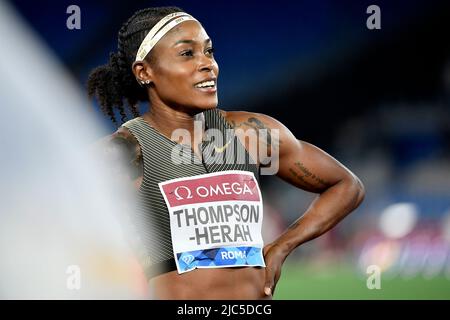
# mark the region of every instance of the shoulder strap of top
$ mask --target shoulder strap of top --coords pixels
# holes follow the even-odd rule
[[[228,170],[242,170],[254,172],[256,178],[259,179],[259,169],[256,163],[250,161],[250,155],[235,134],[234,128],[230,124],[223,116],[219,109],[214,108],[203,112],[205,119],[205,126],[209,129],[216,129],[221,131],[222,137],[221,141],[215,141],[211,143],[212,138],[207,135],[209,141],[204,141],[202,145],[205,165],[207,166],[208,172],[212,172]],[[222,160],[222,163],[218,162],[218,158]]]
[[[232,129],[231,125],[226,120],[221,113],[219,109],[215,108],[211,109],[209,109],[203,112],[205,119],[205,123],[206,127],[211,128],[220,129],[218,130],[228,129]]]

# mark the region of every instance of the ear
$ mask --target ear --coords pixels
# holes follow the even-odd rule
[[[134,61],[132,65],[132,70],[139,84],[141,84],[149,81],[150,83],[153,82],[153,71],[148,62],[144,61]]]

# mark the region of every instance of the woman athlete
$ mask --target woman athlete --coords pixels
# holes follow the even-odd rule
[[[327,153],[308,143],[297,139],[282,123],[264,114],[241,111],[226,111],[218,109],[217,84],[219,69],[214,57],[211,39],[198,21],[178,7],[157,7],[137,11],[120,29],[118,39],[118,52],[111,54],[109,63],[94,70],[88,79],[88,92],[90,96],[96,96],[103,111],[115,122],[114,109],[118,109],[124,122],[126,118],[124,101],[135,118],[121,125],[119,129],[108,138],[108,148],[126,160],[115,172],[125,174],[139,193],[143,204],[141,210],[144,221],[150,221],[153,229],[144,224],[137,226],[142,238],[153,242],[139,256],[157,299],[271,299],[286,257],[298,246],[327,232],[361,203],[364,196],[364,188],[360,180],[349,170]],[[273,242],[263,245],[261,241],[259,218],[260,195],[257,182],[258,172],[270,166],[277,168],[276,175],[297,188],[319,194],[304,214]],[[230,141],[243,150],[247,160],[240,164],[215,164],[211,162],[211,154],[229,153]],[[208,138],[206,130],[213,129],[241,132],[210,150],[203,142]],[[187,155],[194,163],[175,163],[173,149],[182,145],[188,146]],[[188,184],[198,183],[214,187],[199,196],[196,204]],[[138,102],[148,102],[149,110],[140,116],[137,107]],[[256,144],[259,148],[254,148],[255,140],[247,139],[250,131],[256,132]],[[173,133],[181,130],[189,140],[183,139]],[[201,207],[207,200],[199,198],[211,196],[208,206]],[[220,202],[212,196],[221,193]],[[201,124],[201,130],[196,129],[196,122]]]

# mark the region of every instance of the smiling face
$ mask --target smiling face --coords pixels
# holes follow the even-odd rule
[[[150,90],[151,103],[161,102],[173,108],[187,110],[197,113],[207,109],[215,108],[218,104],[217,89],[217,80],[219,69],[213,55],[212,42],[203,27],[196,21],[184,21],[164,35],[151,51],[151,63],[147,63],[148,57],[144,63],[136,63],[133,67],[136,76],[142,80],[149,80],[153,83]]]

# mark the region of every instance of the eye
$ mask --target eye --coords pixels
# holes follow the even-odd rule
[[[190,50],[186,50],[180,53],[182,54],[179,55],[184,56],[192,56],[193,54],[193,50],[189,49]]]
[[[208,54],[213,55],[215,51],[216,50],[212,47],[206,50]]]

